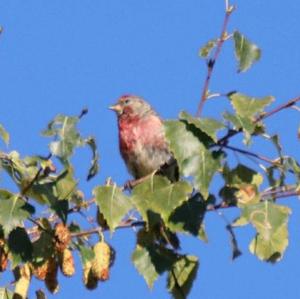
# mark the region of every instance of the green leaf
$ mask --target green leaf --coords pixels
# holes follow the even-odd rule
[[[53,206],[63,204],[56,202],[66,200],[68,201],[73,199],[75,194],[78,192],[77,187],[78,182],[74,178],[73,174],[73,170],[70,166],[69,168],[62,170],[62,172],[57,175],[51,175],[45,176],[41,175],[37,178],[35,177],[28,181],[22,183],[21,191],[28,197],[32,198],[42,204],[47,204]],[[24,193],[24,189],[26,192]]]
[[[74,148],[83,145],[83,141],[80,135],[76,126],[79,120],[79,117],[71,117],[63,115],[57,115],[48,125],[47,129],[42,132],[42,136],[54,136],[59,139],[50,143],[50,152],[54,155],[60,158],[65,161],[73,154]]]
[[[172,294],[174,299],[183,299],[187,298],[197,274],[199,266],[198,258],[195,256],[188,255],[180,257],[174,265],[172,271],[169,272],[168,277],[168,289]]]
[[[240,163],[238,166],[231,170],[225,164],[222,175],[225,181],[225,186],[220,190],[219,194],[228,204],[232,204],[240,206],[252,204],[259,202],[260,198],[258,190],[263,181],[263,177],[258,173],[252,169]]]
[[[281,258],[288,244],[288,232],[287,227],[288,217],[290,213],[290,209],[287,207],[275,204],[269,201],[265,201],[252,205],[247,205],[242,208],[242,213],[239,219],[232,225],[237,226],[245,225],[247,223],[251,223],[257,231],[257,235],[251,243],[249,249],[254,254],[261,260],[275,262]]]
[[[48,174],[46,175],[40,170],[43,170],[41,159],[34,157],[28,157],[22,160],[17,152],[12,152],[8,155],[0,159],[1,166],[2,166],[15,182],[18,186],[22,194],[35,200],[42,204],[48,203],[52,204],[58,200],[71,199],[73,194],[77,192],[76,188],[78,183],[73,176],[73,171],[70,166],[57,175]]]
[[[9,144],[10,136],[8,132],[7,132],[3,126],[3,125],[0,124],[0,136],[1,138],[5,143],[7,145]]]
[[[231,113],[227,112],[226,111],[223,115],[224,119],[232,123],[233,127],[233,129],[238,131],[238,130],[242,129],[247,132],[251,135],[254,131],[255,127],[255,125],[251,119],[252,118],[244,117],[243,117],[239,115],[235,115]]]
[[[221,163],[221,156],[208,150],[199,140],[187,127],[185,123],[181,121],[167,121],[165,124],[165,129],[166,137],[169,142],[170,148],[174,155],[178,163],[181,174],[187,177],[191,176],[194,177],[194,185],[201,193],[205,199],[207,199],[209,186],[214,175],[219,168]]]
[[[187,201],[185,202],[173,212],[169,218],[167,225],[171,230],[175,232],[179,232],[188,233],[198,237],[203,241],[207,242],[207,237],[205,233],[204,226],[203,222],[206,210],[206,202],[202,199],[196,194]]]
[[[238,69],[239,72],[243,72],[247,70],[251,67],[253,63],[257,62],[260,58],[261,54],[261,51],[256,44],[250,42],[246,37],[236,30],[234,33],[235,55],[239,64]]]
[[[85,143],[89,146],[92,151],[93,157],[92,156],[91,166],[88,172],[87,180],[89,180],[95,176],[99,171],[99,155],[98,153],[95,139],[92,137],[90,137],[85,140]]]
[[[54,155],[60,158],[61,161],[66,165],[68,165],[70,156],[72,155],[76,147],[81,147],[86,145],[90,148],[92,152],[92,156],[91,165],[88,172],[87,180],[89,180],[97,174],[99,170],[99,156],[95,140],[92,136],[85,139],[82,138],[78,130],[77,125],[82,116],[86,113],[84,109],[80,117],[73,117],[62,115],[57,115],[48,125],[47,129],[41,133],[45,136],[50,137],[54,136],[55,140],[50,143],[50,152]]]
[[[90,262],[95,258],[95,254],[93,249],[89,247],[83,245],[79,245],[79,249],[81,260],[83,265],[87,263],[88,262]]]
[[[154,175],[142,183],[136,186],[133,191],[132,201],[141,214],[145,221],[148,217],[149,210],[158,213],[167,224],[167,222],[172,212],[184,202],[188,200],[189,196],[192,191],[192,186],[188,182],[184,181],[179,181],[175,183],[171,184],[167,178],[159,176]]]
[[[153,288],[154,283],[157,279],[159,277],[159,273],[156,270],[152,262],[151,257],[148,250],[138,245],[137,246],[135,250],[132,255],[132,261],[134,265],[138,271],[144,278],[149,288]]]
[[[137,245],[132,255],[132,259],[133,263],[138,271],[144,278],[149,288],[152,288],[154,283],[158,277],[166,271],[170,271],[177,260],[177,254],[173,251],[159,245],[155,242],[154,233],[142,229],[138,232],[137,239]]]
[[[244,139],[244,143],[247,145],[249,145],[251,141],[251,135],[255,132],[256,126],[256,125],[251,118],[243,116],[241,116],[237,114],[235,115],[228,112],[225,112],[223,115],[224,119],[230,121],[233,125],[233,129],[238,131],[239,130],[243,130],[245,138]]]
[[[242,164],[238,164],[236,167],[230,170],[229,168],[225,166],[222,174],[227,186],[238,187],[243,184],[252,184],[258,186],[256,187],[260,186],[263,180],[263,177],[258,173],[254,170]]]
[[[27,165],[20,157],[19,153],[15,151],[13,151],[9,153],[9,154],[1,156],[0,159],[1,166],[9,175],[19,187],[20,189],[21,190],[31,182],[35,176],[38,171],[38,167],[34,165]]]
[[[114,184],[113,186],[99,186],[93,189],[93,195],[95,196],[97,205],[100,207],[100,210],[106,220],[111,232],[114,232],[115,228],[119,225],[121,221],[132,208],[131,202],[127,196],[123,194],[121,189]]]
[[[217,142],[217,138],[216,134],[220,129],[224,128],[224,125],[220,122],[214,119],[208,118],[197,118],[193,117],[187,113],[185,112],[181,112],[179,116],[180,119],[183,120],[187,121],[189,124],[193,124],[195,126],[207,135],[214,141]]]
[[[41,263],[45,262],[48,258],[52,256],[54,252],[53,239],[53,238],[50,232],[43,231],[40,235],[39,239],[37,240],[32,243],[33,249],[33,262],[36,263]]]
[[[211,39],[213,40],[209,40],[199,51],[199,56],[203,58],[207,58],[210,54],[214,47],[215,48],[217,44],[217,39]]]
[[[252,118],[259,113],[263,112],[264,108],[269,105],[274,101],[274,97],[270,96],[268,96],[261,98],[250,97],[246,95],[239,93],[234,93],[229,96],[231,103],[237,114],[237,115],[241,117]]]
[[[31,261],[32,257],[33,249],[32,244],[28,235],[25,229],[20,227],[18,227],[11,231],[8,237],[8,246],[10,251],[12,255],[12,268],[23,262]]]
[[[30,217],[30,215],[34,213],[34,208],[30,205],[21,199],[20,199],[18,195],[11,194],[11,197],[7,199],[2,197],[3,193],[1,191],[0,196],[0,207],[1,205],[0,214],[0,223],[3,227],[4,232],[6,236],[17,226],[22,226],[24,220]]]

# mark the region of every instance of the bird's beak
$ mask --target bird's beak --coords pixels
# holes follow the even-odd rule
[[[114,111],[118,114],[120,114],[122,112],[122,108],[120,104],[117,103],[117,104],[110,106],[109,109]]]

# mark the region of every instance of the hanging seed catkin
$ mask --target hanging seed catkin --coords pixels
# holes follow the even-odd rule
[[[48,261],[48,266],[46,275],[45,280],[45,284],[48,290],[53,294],[57,293],[59,289],[59,284],[57,278],[58,266],[57,262],[54,258],[50,258]]]
[[[97,288],[98,282],[97,278],[94,276],[92,270],[91,271],[92,266],[92,262],[89,261],[85,263],[83,269],[83,282],[85,286],[88,290],[93,290]]]
[[[109,269],[111,257],[111,250],[110,246],[106,243],[102,241],[95,244],[93,249],[95,254],[95,257],[92,262],[92,267],[91,269],[94,276],[99,280],[104,281],[109,279]]]
[[[68,249],[65,249],[59,256],[60,267],[63,274],[68,277],[73,276],[75,273],[75,268],[74,259],[72,253],[72,251]]]
[[[32,265],[31,263],[31,270],[33,275],[38,279],[44,281],[48,272],[48,270],[50,261],[48,258],[43,264],[39,265]]]
[[[0,272],[4,272],[6,270],[8,262],[8,256],[7,249],[5,247],[5,241],[4,239],[0,239]]]
[[[31,273],[30,268],[28,264],[24,264],[19,270],[19,278],[16,283],[14,292],[13,299],[18,298],[26,299],[28,291],[30,283],[31,277]]]
[[[71,240],[71,235],[69,230],[67,226],[66,226],[62,223],[57,223],[54,229],[55,245],[55,247],[58,252],[63,252],[68,246]]]

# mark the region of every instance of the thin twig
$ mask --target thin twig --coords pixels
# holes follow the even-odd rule
[[[219,39],[218,38],[216,49],[213,56],[208,60],[207,65],[207,73],[202,92],[201,96],[196,115],[196,117],[200,117],[201,114],[203,109],[204,104],[207,99],[208,91],[210,82],[215,64],[220,54],[222,47],[224,43],[227,39],[227,28],[229,21],[231,15],[234,10],[234,7],[229,5],[228,1],[225,2],[226,10],[224,20],[222,27],[221,33]]]
[[[95,228],[88,230],[75,233],[72,233],[71,236],[72,238],[79,237],[87,236],[93,234],[99,234],[99,232],[102,232],[109,229],[110,228],[106,228],[99,227]],[[115,228],[115,230],[119,229],[130,228],[134,227],[145,226],[146,222],[144,221],[132,221],[129,220],[125,221]]]
[[[235,152],[238,152],[246,155],[251,156],[268,163],[273,165],[277,165],[278,167],[278,163],[262,155],[246,150],[231,146],[227,145],[223,145],[223,147],[231,150]]]
[[[296,188],[292,188],[292,186],[288,186],[286,190],[282,189],[272,190],[268,190],[261,193],[261,202],[268,198],[272,197],[272,199],[287,198],[285,197],[299,196],[300,192]],[[137,227],[145,226],[147,222],[140,220],[130,219],[126,219],[117,226],[114,230],[123,229]],[[71,234],[71,237],[74,238],[88,236],[94,234],[98,234],[109,229],[108,227],[98,227],[92,229],[74,233]],[[217,212],[222,209],[234,208],[238,207],[235,205],[229,204],[223,201],[223,202],[213,205],[211,204],[206,206],[206,212]],[[221,217],[224,217],[223,213]]]
[[[265,119],[275,114],[284,109],[291,107],[296,103],[300,101],[300,96],[297,97],[286,102],[272,110],[259,116],[255,121],[255,123],[259,122],[260,120]]]
[[[41,174],[44,169],[42,166],[40,166],[34,177],[29,183],[29,184],[24,187],[21,191],[21,195],[26,195],[27,191],[37,182],[40,177]],[[50,152],[49,155],[44,159],[47,160],[51,159],[52,155]]]
[[[129,180],[131,181],[126,182],[122,188],[123,192],[125,190],[130,190],[132,189],[139,184],[145,181],[154,175],[156,171],[154,172],[153,172],[145,176],[134,180]]]
[[[292,99],[280,105],[272,110],[257,117],[254,121],[254,123],[258,123],[258,122],[263,120],[283,110],[291,107],[296,103],[300,101],[300,96],[297,97]],[[242,132],[242,129],[238,130],[229,130],[229,131],[224,137],[220,138],[217,142],[218,145],[222,145],[226,143],[230,138]]]

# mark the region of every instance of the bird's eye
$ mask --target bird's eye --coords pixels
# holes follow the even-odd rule
[[[123,102],[126,104],[128,104],[130,101],[131,100],[127,99]]]

